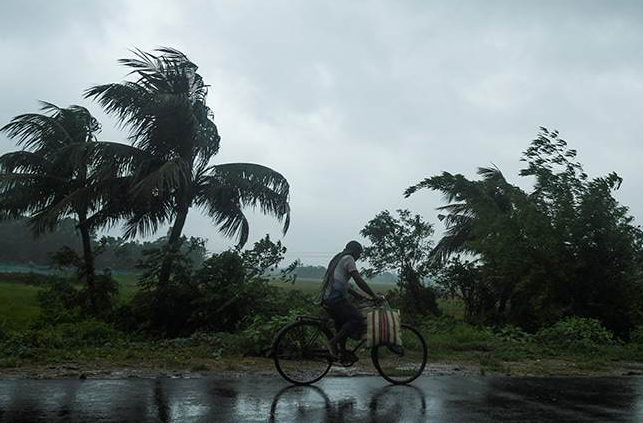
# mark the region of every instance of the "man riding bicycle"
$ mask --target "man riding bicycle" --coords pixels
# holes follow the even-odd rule
[[[327,268],[320,293],[319,304],[325,308],[332,319],[336,330],[334,336],[329,329],[330,319],[325,317],[300,315],[279,330],[272,345],[271,352],[277,371],[286,381],[299,385],[308,385],[321,380],[330,370],[333,365],[352,366],[357,360],[357,352],[364,346],[370,350],[370,357],[379,374],[389,382],[395,384],[407,384],[417,379],[424,371],[427,361],[427,348],[425,340],[417,329],[399,321],[399,312],[391,309],[383,296],[377,296],[359,274],[355,262],[361,256],[363,249],[357,241],[350,241],[342,252],[333,257]],[[368,294],[372,301],[364,302],[370,316],[369,335],[360,340],[352,350],[346,351],[346,343],[348,336],[358,340],[364,335],[365,320],[356,306],[349,301],[349,294],[364,299]],[[349,281],[351,276],[364,294],[350,288]]]
[[[335,324],[336,334],[328,343],[328,350],[334,358],[338,358],[338,351],[340,361],[355,361],[355,357],[351,358],[346,350],[346,342],[348,337],[358,339],[365,330],[366,326],[362,315],[355,305],[348,301],[348,294],[357,297],[364,297],[348,286],[351,276],[359,288],[375,300],[382,299],[374,293],[358,272],[355,261],[359,259],[363,251],[361,244],[356,241],[349,241],[343,251],[333,257],[329,264],[325,274],[321,292],[321,304],[328,312]]]

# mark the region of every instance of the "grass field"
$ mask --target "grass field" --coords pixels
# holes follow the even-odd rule
[[[23,330],[39,315],[39,308],[37,300],[37,292],[42,288],[38,286],[12,282],[0,281],[0,328],[8,330]],[[298,290],[310,294],[317,294],[320,288],[320,281],[316,279],[298,278],[294,284],[277,280],[270,281],[272,285],[287,290]],[[120,286],[120,297],[122,302],[127,302],[133,297],[137,290],[137,283],[138,275],[134,273],[113,274]],[[451,300],[439,300],[439,306],[445,314],[458,318],[462,318],[462,305],[459,301]],[[369,283],[373,290],[378,293],[384,294],[388,291],[395,288],[395,284]]]
[[[35,286],[23,284],[0,282],[0,328],[8,330],[20,330],[26,327],[32,321],[37,318],[39,311],[39,306],[37,300],[37,293],[40,288]]]
[[[37,298],[38,291],[44,288],[39,286],[15,282],[0,281],[0,328],[9,331],[26,329],[32,321],[38,317],[39,313],[39,306]],[[136,284],[137,278],[137,274],[118,274],[113,277],[119,282],[121,301],[126,301],[132,298],[137,289]]]
[[[134,295],[138,288],[137,287],[138,274],[132,273],[122,273],[120,274],[114,274],[113,276],[116,281],[119,282],[120,290],[120,296],[122,301],[127,301],[131,299]]]
[[[37,318],[39,311],[37,299],[37,293],[42,287],[21,283],[0,281],[0,328],[8,330],[21,330],[27,328],[30,322]],[[123,303],[132,298],[137,290],[137,283],[138,275],[134,273],[113,274],[114,279],[118,281],[120,286],[120,298]],[[320,288],[320,280],[314,279],[298,278],[294,284],[273,280],[271,284],[279,288],[290,290],[298,290],[311,294],[316,294]],[[377,284],[371,283],[370,285],[375,292],[382,293],[394,288],[392,284]]]

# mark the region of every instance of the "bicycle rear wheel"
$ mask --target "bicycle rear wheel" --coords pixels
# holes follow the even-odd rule
[[[374,365],[381,376],[389,382],[397,385],[410,383],[419,377],[422,373],[426,365],[428,352],[425,340],[419,332],[414,328],[403,323],[401,326],[402,347],[377,346],[372,348],[371,353],[371,357]]]
[[[273,358],[278,372],[285,380],[298,385],[305,385],[317,382],[327,374],[332,364],[331,358],[326,346],[326,342],[330,337],[330,333],[319,322],[309,321],[299,321],[288,325],[279,332],[273,345]]]

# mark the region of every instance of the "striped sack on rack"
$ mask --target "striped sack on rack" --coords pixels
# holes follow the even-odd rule
[[[367,346],[370,347],[382,345],[395,345],[402,346],[400,326],[400,314],[399,310],[393,310],[385,308],[377,308],[367,312],[366,316],[367,324]]]

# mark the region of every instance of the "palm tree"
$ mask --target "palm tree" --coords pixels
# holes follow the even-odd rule
[[[447,204],[437,208],[441,212],[437,217],[444,222],[446,230],[445,234],[434,248],[433,253],[438,260],[443,263],[454,253],[464,253],[475,254],[479,252],[473,247],[472,242],[480,238],[484,238],[492,226],[492,221],[510,212],[515,202],[523,203],[526,199],[524,193],[507,182],[500,170],[495,168],[479,168],[478,173],[483,179],[478,181],[472,181],[459,174],[454,175],[448,172],[425,179],[417,184],[408,188],[403,194],[407,198],[418,190],[428,188],[442,193]]]
[[[171,223],[166,256],[159,270],[159,281],[162,285],[169,280],[173,253],[179,250],[182,231],[190,208],[195,205],[211,216],[224,235],[238,238],[238,245],[243,246],[248,239],[249,225],[243,211],[244,207],[259,207],[262,212],[274,216],[282,222],[284,234],[290,225],[289,184],[283,176],[270,168],[256,164],[244,163],[210,164],[211,159],[219,152],[220,139],[210,108],[206,105],[207,87],[197,72],[197,66],[182,53],[170,48],[159,48],[153,54],[136,50],[132,59],[120,59],[120,63],[130,68],[135,80],[96,86],[86,90],[85,97],[94,99],[103,106],[106,112],[115,116],[121,125],[129,127],[130,145],[96,142],[90,148],[95,156],[99,172],[107,176],[101,179],[107,184],[110,179],[128,177],[128,202],[117,199],[105,207],[105,217],[97,214],[96,218],[112,219],[117,215],[126,219],[126,236],[154,233],[162,223]]]
[[[526,193],[519,188],[507,182],[499,168],[479,168],[477,173],[483,179],[475,181],[469,180],[460,174],[453,175],[447,172],[426,179],[406,190],[404,194],[406,198],[420,189],[426,188],[441,192],[448,203],[438,208],[442,213],[437,216],[445,224],[446,230],[445,234],[436,245],[432,253],[439,263],[444,264],[452,254],[463,253],[477,256],[493,268],[500,261],[519,261],[522,253],[517,249],[522,247],[525,234],[519,223],[533,212]],[[494,288],[497,292],[498,303],[497,312],[500,316],[504,312],[517,279],[513,274],[494,275]],[[510,253],[499,253],[500,249],[514,250]],[[505,263],[503,269],[513,268]]]
[[[78,228],[82,239],[83,261],[80,274],[87,284],[92,311],[96,312],[94,257],[91,244],[91,232],[95,227],[89,224],[88,218],[97,206],[97,202],[86,196],[77,194],[87,190],[91,183],[90,171],[91,163],[81,160],[69,160],[69,149],[95,141],[95,135],[100,129],[99,123],[84,107],[76,106],[61,108],[53,104],[43,102],[41,111],[48,114],[33,113],[16,116],[6,125],[0,131],[5,132],[9,138],[16,139],[22,150],[5,154],[0,157],[0,209],[3,218],[18,218],[29,215],[28,224],[35,236],[55,229],[60,221],[67,217],[75,217],[78,221]]]

